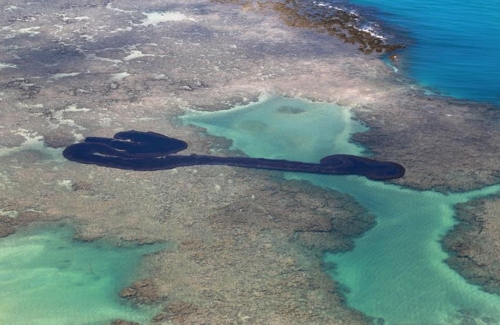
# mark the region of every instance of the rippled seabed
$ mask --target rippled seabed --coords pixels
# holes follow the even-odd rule
[[[0,241],[0,284],[2,291],[0,298],[0,324],[48,324],[52,325],[83,324],[102,324],[120,318],[143,323],[147,322],[155,312],[154,308],[132,306],[119,299],[117,292],[130,283],[130,278],[135,275],[133,265],[137,265],[142,255],[160,249],[160,245],[117,247],[101,241],[86,243],[72,240],[73,232],[68,226],[23,229]]]
[[[375,17],[383,19],[383,24],[391,25],[399,31],[400,35],[407,38],[409,45],[402,53],[401,68],[421,84],[436,92],[455,97],[500,105],[500,88],[498,84],[498,77],[500,73],[500,65],[498,61],[500,54],[500,3],[496,1],[465,1],[443,0],[436,1],[426,0],[419,1],[409,0],[394,1],[388,0],[352,0],[350,2],[371,8],[377,8],[373,12]]]
[[[500,297],[483,292],[477,287],[469,284],[443,262],[447,255],[442,250],[439,240],[454,224],[452,205],[499,192],[500,186],[491,186],[476,191],[446,195],[431,191],[417,191],[353,176],[324,176],[287,173],[285,178],[307,180],[319,186],[336,190],[352,195],[377,218],[377,225],[356,241],[356,247],[353,251],[341,254],[325,254],[325,262],[332,267],[328,272],[345,286],[348,305],[360,310],[370,316],[384,319],[386,324],[457,324],[472,314],[477,316],[477,324],[500,321]],[[361,154],[364,149],[349,141],[351,134],[364,130],[362,125],[352,119],[348,108],[327,104],[312,103],[303,100],[274,97],[249,106],[211,113],[190,112],[183,119],[184,123],[206,128],[208,133],[233,140],[233,148],[242,150],[250,156],[317,162],[323,156],[340,153]]]

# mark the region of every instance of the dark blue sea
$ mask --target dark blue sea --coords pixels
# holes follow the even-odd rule
[[[429,91],[442,95],[488,103],[500,106],[500,0],[372,0],[350,0],[349,4],[359,6],[359,10],[378,20],[383,32],[394,33],[399,41],[407,44],[407,48],[399,52],[400,60],[399,71],[414,79]],[[336,6],[340,3],[335,0],[329,0]]]

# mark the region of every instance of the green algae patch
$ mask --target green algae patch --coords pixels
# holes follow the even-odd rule
[[[0,240],[0,284],[2,291],[0,298],[0,324],[7,324],[46,325],[71,324],[105,324],[115,319],[123,319],[147,324],[156,311],[156,307],[144,306],[135,306],[120,298],[118,294],[122,288],[130,284],[137,273],[137,267],[143,255],[163,249],[166,245],[136,245],[129,244],[118,247],[104,241],[82,242],[73,239],[73,230],[67,226],[46,227],[22,229],[10,236]]]

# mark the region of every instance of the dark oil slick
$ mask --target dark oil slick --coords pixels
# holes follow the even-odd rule
[[[87,137],[83,142],[68,146],[63,152],[64,157],[71,161],[127,170],[148,171],[170,169],[183,166],[206,165],[223,165],[294,172],[337,175],[355,175],[364,176],[373,180],[385,180],[403,177],[405,172],[404,167],[396,163],[376,160],[352,155],[333,155],[322,158],[319,164],[294,161],[259,158],[235,157],[222,157],[199,155],[173,155],[189,147],[186,142],[157,133],[131,130],[117,133],[113,138]]]

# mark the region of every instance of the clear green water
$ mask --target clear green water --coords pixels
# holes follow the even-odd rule
[[[336,268],[328,270],[332,277],[345,285],[347,304],[371,316],[384,319],[386,324],[404,325],[461,324],[460,310],[476,315],[475,324],[500,323],[500,297],[481,291],[478,287],[469,284],[442,261],[447,257],[438,240],[454,225],[453,206],[458,203],[500,192],[500,186],[493,186],[466,193],[455,193],[447,195],[430,191],[417,191],[353,176],[329,176],[293,173],[286,173],[285,178],[307,180],[319,186],[336,190],[352,195],[377,218],[377,225],[356,241],[356,248],[352,251],[340,254],[325,254],[324,261],[335,263]],[[363,126],[354,120],[349,110],[332,104],[316,103],[298,99],[271,97],[245,107],[238,107],[231,110],[210,113],[204,112],[188,112],[182,119],[185,124],[191,124],[206,128],[208,133],[232,139],[234,148],[242,150],[250,156],[317,162],[325,156],[337,153],[362,154],[364,149],[349,141],[351,134],[365,130]]]
[[[155,312],[153,308],[135,307],[120,299],[118,295],[121,289],[129,284],[143,255],[164,248],[162,245],[117,247],[101,241],[86,243],[72,240],[73,232],[68,226],[24,229],[0,241],[0,324],[21,325],[78,325],[105,324],[118,318],[147,324]]]

